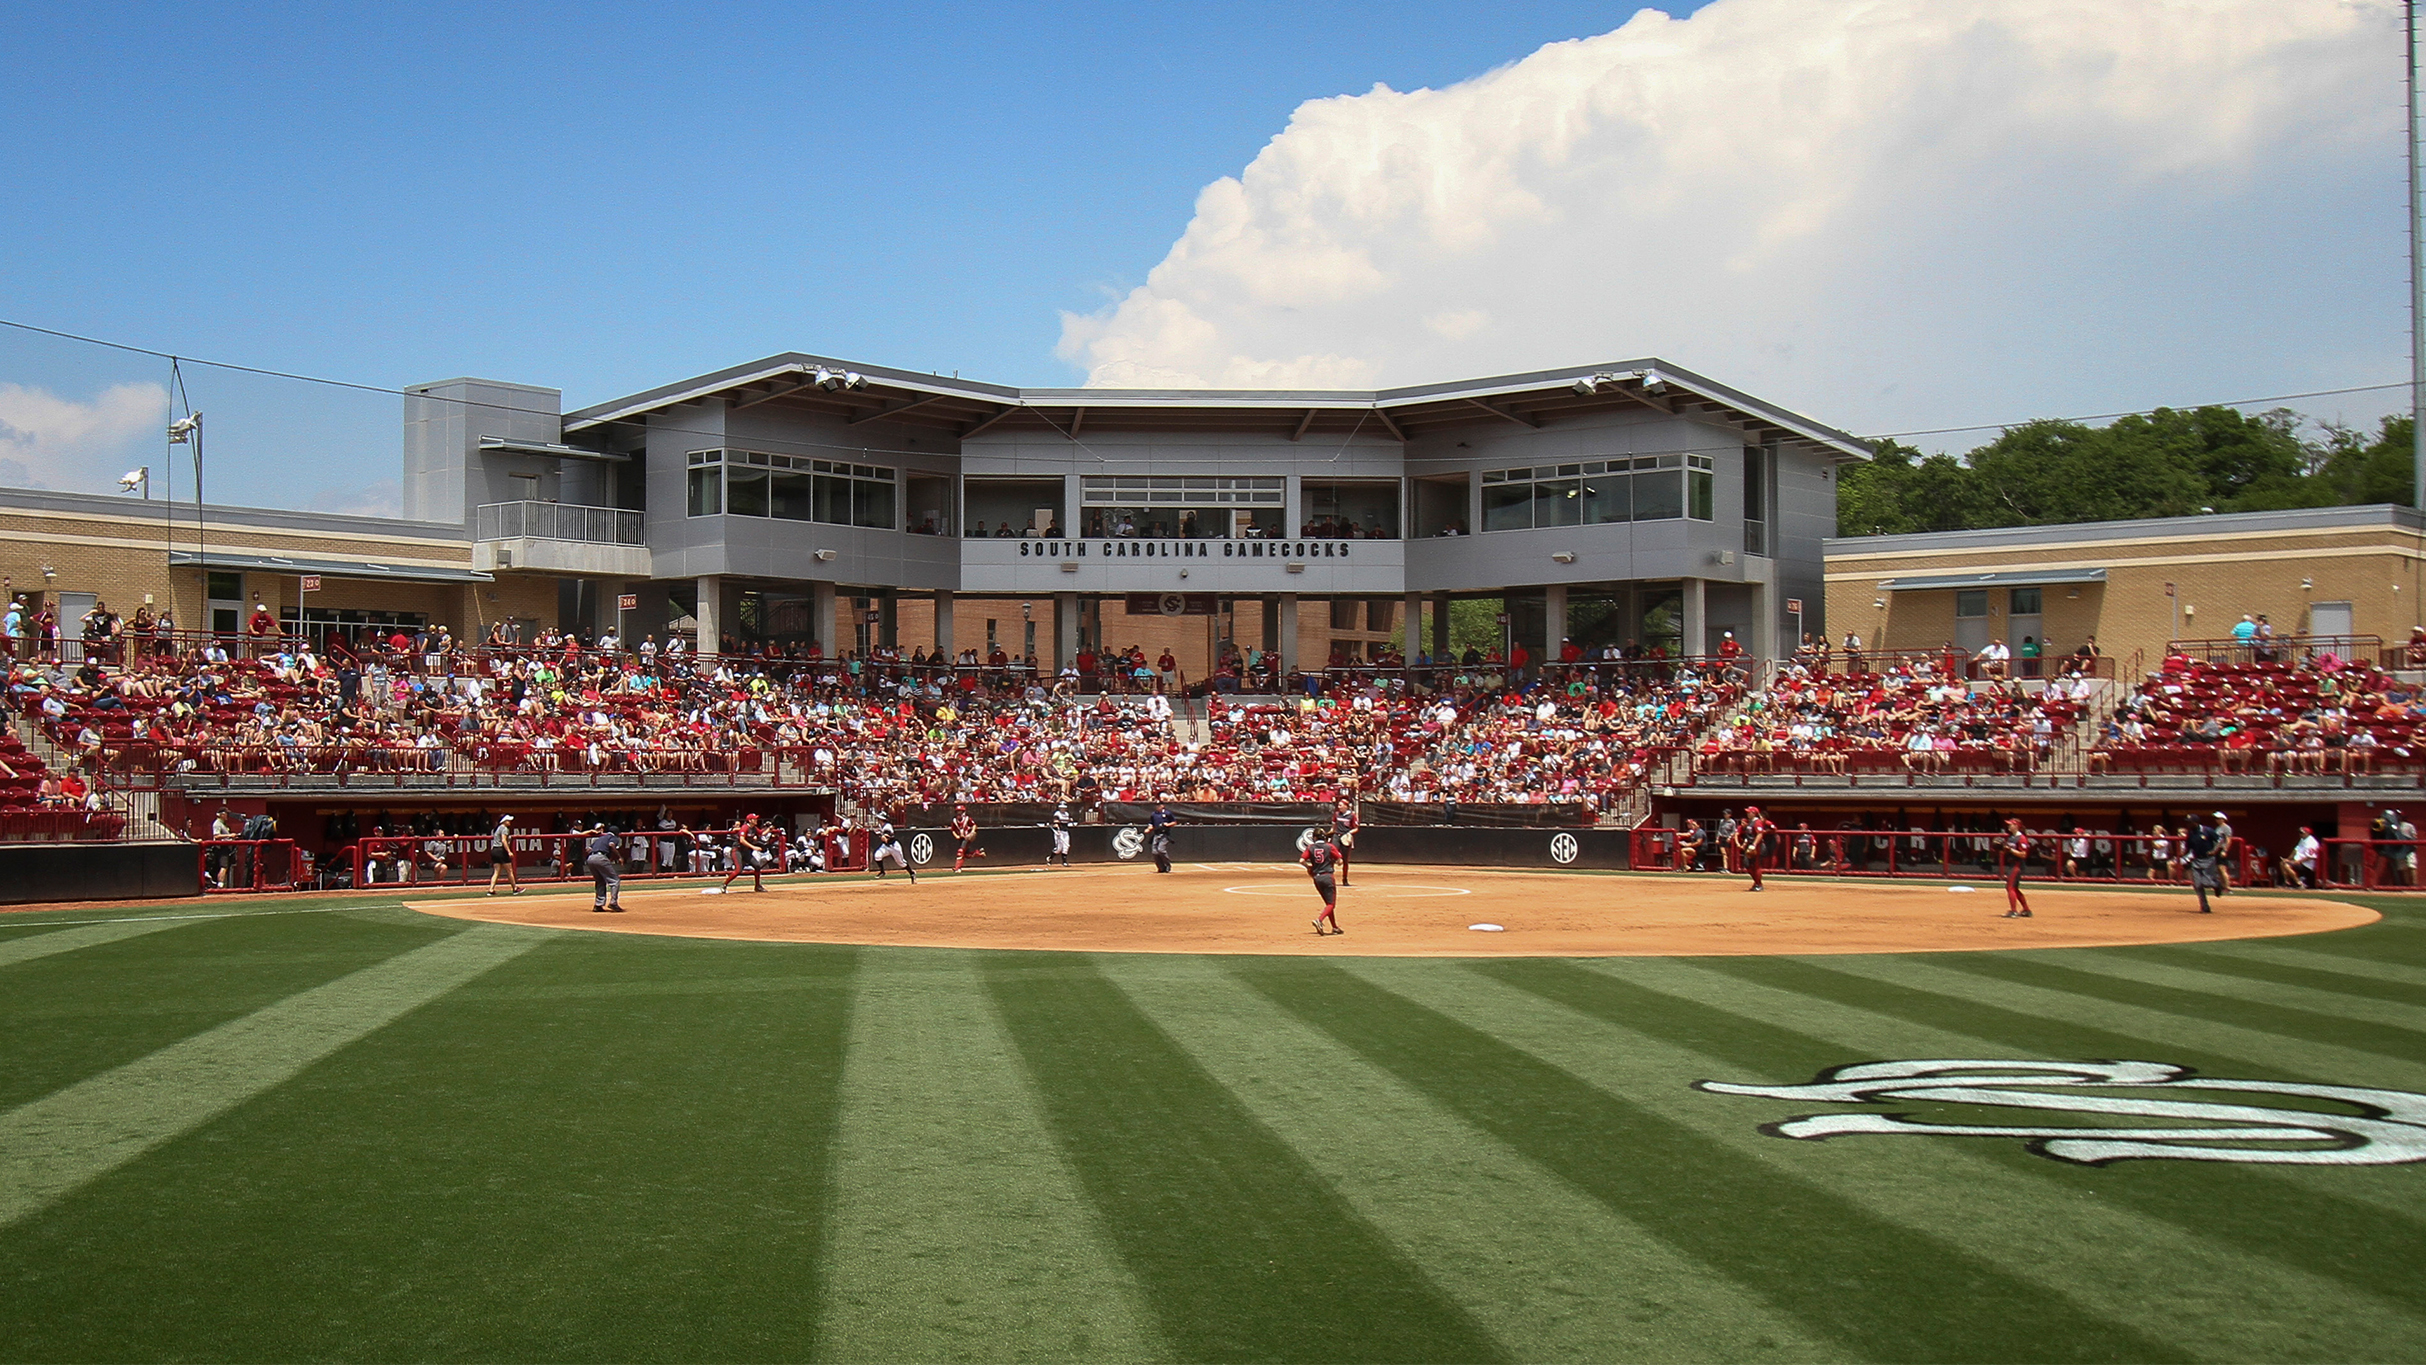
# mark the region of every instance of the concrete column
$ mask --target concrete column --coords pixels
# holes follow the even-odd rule
[[[838,639],[836,589],[835,583],[812,581],[811,586],[811,632],[827,659],[836,658],[849,646],[849,642]]]
[[[1771,661],[1779,657],[1778,642],[1779,631],[1777,594],[1774,584],[1766,581],[1753,581],[1747,585],[1750,593],[1750,611],[1753,639],[1747,642],[1747,651],[1752,657],[1764,661]]]
[[[898,648],[899,644],[898,631],[898,594],[888,588],[879,594],[874,604],[879,611],[877,637],[872,643],[877,646]]]
[[[621,591],[621,580],[601,579],[587,581],[583,585],[591,595],[591,619],[589,625],[594,637],[617,625],[616,605]]]
[[[1299,666],[1299,598],[1295,593],[1279,595],[1277,612],[1281,666],[1284,676]]]
[[[1258,598],[1260,622],[1260,649],[1265,656],[1277,655],[1281,651],[1278,598],[1269,594]]]
[[[1079,595],[1071,592],[1054,594],[1054,650],[1048,665],[1040,659],[1040,666],[1049,666],[1056,674],[1062,668],[1074,662],[1077,652],[1079,613]]]
[[[1436,660],[1443,658],[1450,649],[1450,599],[1446,593],[1438,593],[1433,595],[1433,610],[1430,623],[1433,655]]]
[[[1403,653],[1410,664],[1425,647],[1423,610],[1426,597],[1420,593],[1406,593],[1402,605],[1403,619],[1402,629]]]
[[[1565,584],[1553,584],[1545,586],[1545,631],[1541,659],[1545,666],[1553,665],[1560,659],[1562,646],[1568,634],[1568,590]]]
[[[954,594],[949,590],[935,590],[934,595],[933,647],[948,658],[957,653],[954,637]]]
[[[1708,650],[1706,616],[1706,581],[1696,578],[1687,578],[1682,581],[1682,617],[1680,653],[1689,656],[1705,654]]]
[[[721,646],[721,575],[702,575],[696,581],[697,605],[694,615],[698,625],[698,653],[703,656],[719,653]]]

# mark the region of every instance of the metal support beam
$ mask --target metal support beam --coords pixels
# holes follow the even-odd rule
[[[846,419],[846,425],[856,425],[872,421],[891,419],[945,400],[945,395],[933,395],[899,404],[873,412],[855,415]]]
[[[1386,410],[1376,407],[1371,411],[1392,437],[1403,444],[1409,439]]]
[[[744,399],[731,405],[731,410],[739,410],[794,393],[813,386],[813,379],[804,376],[790,383],[771,381],[769,390],[765,393]]]
[[[1301,440],[1316,418],[1318,410],[1310,409],[1304,411],[1289,438],[1294,442]]]
[[[959,432],[959,439],[966,440],[984,432],[1009,417],[1023,410],[1021,405],[1012,405],[980,420]]]
[[[1071,421],[1066,434],[1067,438],[1072,441],[1076,440],[1082,427],[1088,411],[1085,407],[1080,407],[1073,410]]]
[[[1464,400],[1469,405],[1513,423],[1533,429],[1541,429],[1542,423],[1539,419],[1527,417],[1512,411],[1478,399],[1469,398]]]

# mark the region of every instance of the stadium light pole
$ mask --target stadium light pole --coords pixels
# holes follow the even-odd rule
[[[2410,249],[2412,335],[2413,507],[2426,508],[2426,236],[2421,235],[2421,155],[2419,139],[2418,76],[2418,0],[2405,0],[2405,85],[2407,98],[2408,218]]]

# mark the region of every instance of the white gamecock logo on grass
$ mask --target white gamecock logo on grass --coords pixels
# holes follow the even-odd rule
[[[931,861],[934,853],[934,842],[928,834],[920,833],[912,836],[909,842],[908,851],[912,862],[923,865]]]
[[[1893,1104],[1900,1111],[1818,1113],[1760,1126],[1769,1135],[1809,1140],[1855,1135],[2014,1138],[2042,1157],[2091,1166],[2138,1158],[2277,1164],[2384,1165],[2426,1161],[2426,1095],[2390,1090],[2305,1083],[2201,1077],[2185,1066],[2141,1061],[1904,1060],[1831,1067],[1807,1084],[1768,1085],[1697,1081],[1694,1088],[1712,1093],[1816,1104]],[[2068,1121],[2010,1124],[1962,1122],[1962,1114],[1914,1116],[1924,1106],[1984,1106],[2066,1116]],[[2145,1124],[2117,1124],[2118,1119],[2151,1120]]]
[[[1113,851],[1120,860],[1134,860],[1145,848],[1145,836],[1143,830],[1136,826],[1123,826],[1115,832],[1112,839]]]
[[[1556,863],[1564,865],[1573,863],[1578,858],[1580,851],[1579,841],[1571,834],[1559,833],[1551,839],[1549,849],[1550,855]]]

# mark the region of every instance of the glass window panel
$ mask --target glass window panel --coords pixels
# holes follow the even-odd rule
[[[1584,482],[1584,522],[1594,524],[1629,521],[1632,517],[1630,491],[1631,481],[1629,475],[1621,474],[1588,477]]]
[[[1636,474],[1632,478],[1633,517],[1639,521],[1673,519],[1682,518],[1684,511],[1684,501],[1681,471],[1661,470]]]
[[[767,491],[767,474],[762,471],[743,469],[727,469],[726,505],[728,515],[758,516],[762,517],[768,514]]]
[[[819,522],[847,525],[851,523],[851,481],[845,478],[829,475],[819,475],[814,478],[813,505],[813,519]]]
[[[1959,618],[1979,618],[1988,615],[1988,592],[1984,590],[1959,590],[1956,594],[1955,615]]]
[[[1694,469],[1687,471],[1688,515],[1693,519],[1708,521],[1713,519],[1713,473],[1707,470]]]
[[[1580,480],[1540,481],[1534,485],[1534,524],[1538,527],[1560,527],[1580,524],[1582,508]]]
[[[1530,528],[1532,512],[1531,489],[1529,485],[1502,486],[1486,486],[1483,490],[1483,530],[1494,531]]]
[[[1557,467],[1557,473],[1562,476],[1572,476],[1581,474],[1585,470],[1581,464],[1562,464]]]
[[[893,529],[895,525],[895,489],[891,484],[864,480],[853,483],[853,524],[862,527]]]
[[[778,518],[800,521],[812,520],[811,475],[787,472],[772,475],[771,504],[772,515]]]
[[[721,513],[721,468],[711,465],[691,470],[688,477],[688,515],[692,517],[717,515]]]
[[[2042,612],[2042,589],[2038,587],[2011,588],[2009,612],[2013,615],[2036,615]]]

